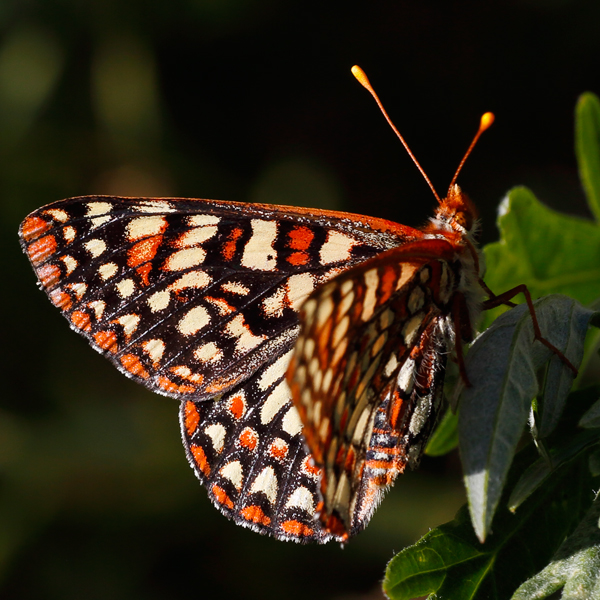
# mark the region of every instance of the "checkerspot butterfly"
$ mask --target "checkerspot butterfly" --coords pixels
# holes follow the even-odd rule
[[[473,325],[484,295],[474,240],[475,208],[453,181],[428,225],[418,230],[381,219],[330,211],[196,199],[87,196],[59,201],[32,212],[20,226],[21,242],[45,291],[76,331],[126,375],[155,392],[179,399],[182,438],[190,464],[216,506],[237,523],[285,540],[326,542],[332,539],[342,541],[364,529],[384,491],[407,466],[417,464],[441,402],[446,355],[456,347],[461,366],[460,342],[472,340]],[[470,149],[493,118],[488,112]]]

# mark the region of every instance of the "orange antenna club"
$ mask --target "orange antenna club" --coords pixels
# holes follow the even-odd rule
[[[431,181],[408,146],[408,145],[389,117],[380,100],[369,81],[365,73],[359,66],[355,65],[351,70],[356,79],[370,92],[390,126],[402,143],[411,158],[419,170],[432,191],[439,204],[443,203],[442,202]],[[459,165],[456,171],[449,187],[450,188],[454,185],[459,174],[466,160],[483,132],[491,126],[495,118],[492,112],[487,112],[481,117],[479,129]]]

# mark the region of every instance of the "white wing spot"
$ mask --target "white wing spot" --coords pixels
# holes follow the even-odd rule
[[[168,307],[171,297],[170,292],[166,290],[162,290],[154,293],[147,298],[147,303],[151,311],[155,312],[163,310]]]
[[[95,217],[90,220],[91,225],[90,229],[94,229],[110,221],[111,219],[112,218],[108,215],[104,215],[106,216]]]
[[[144,350],[149,356],[154,363],[158,363],[161,359],[163,355],[165,348],[165,343],[160,339],[153,339],[145,341],[141,344]]]
[[[392,354],[389,359],[384,368],[384,376],[387,377],[391,376],[392,374],[395,370],[399,363],[396,357],[396,355]]]
[[[101,278],[105,281],[109,279],[115,275],[118,271],[118,267],[116,263],[112,262],[110,263],[106,263],[102,265],[98,268],[98,272]]]
[[[126,298],[130,296],[134,293],[135,289],[135,282],[131,279],[126,279],[119,281],[116,285],[119,294],[122,298]]]
[[[270,271],[276,269],[276,263],[277,253],[272,246],[277,236],[277,223],[274,221],[269,221],[257,219],[251,219],[252,235],[245,245],[241,263],[246,268]]]
[[[315,277],[309,273],[302,273],[300,274],[292,275],[288,280],[286,284],[287,290],[287,297],[290,304],[294,310],[298,310],[299,308],[308,296],[315,288]]]
[[[136,330],[140,321],[140,317],[135,314],[128,314],[120,317],[116,320],[123,328],[124,333],[128,338]]]
[[[202,248],[196,247],[175,251],[165,262],[164,269],[171,271],[177,271],[195,267],[203,263],[206,256],[206,251]]]
[[[261,391],[265,391],[273,384],[284,376],[292,356],[293,350],[291,350],[283,355],[272,364],[264,370],[257,383]]]
[[[106,251],[106,244],[103,240],[99,239],[91,239],[83,245],[93,258],[96,258]]]
[[[62,256],[60,260],[64,263],[66,271],[66,274],[69,275],[73,272],[78,265],[77,261],[73,257],[69,255],[64,255],[66,256]]]
[[[309,489],[304,486],[299,486],[290,495],[286,503],[285,508],[298,508],[305,511],[311,515],[313,515],[315,511],[315,506],[313,496]]]
[[[204,227],[196,227],[182,234],[177,241],[176,245],[183,248],[198,245],[206,241],[215,235],[218,229],[216,226],[206,226]]]
[[[376,293],[379,281],[379,277],[377,269],[371,269],[364,274],[364,277],[366,288],[365,297],[363,303],[363,308],[361,317],[363,321],[367,321],[372,315],[374,311],[376,303]]]
[[[177,328],[182,335],[188,336],[196,333],[210,322],[210,317],[208,312],[203,306],[196,306],[188,311],[184,317],[178,323]]]
[[[408,347],[412,346],[413,342],[414,342],[419,330],[419,328],[424,318],[424,313],[417,313],[408,321],[407,321],[402,330],[402,334],[404,338],[405,344]]]
[[[106,307],[106,303],[103,301],[97,300],[89,303],[88,306],[90,306],[94,311],[97,322],[101,319],[103,314]]]
[[[410,394],[413,388],[414,383],[414,379],[415,361],[409,358],[403,364],[398,375],[397,382],[397,386],[406,394]]]
[[[49,214],[53,219],[62,223],[66,222],[69,218],[68,213],[61,209],[49,209],[44,211],[45,214]]]
[[[283,430],[291,436],[295,436],[301,433],[303,426],[300,416],[295,406],[291,406],[284,416],[282,420],[281,426]]]
[[[222,285],[221,288],[223,291],[235,294],[242,296],[247,296],[251,289],[239,283],[235,282],[229,282]]]
[[[277,498],[278,486],[278,480],[273,467],[267,466],[261,471],[252,484],[250,491],[252,493],[257,493],[261,492],[265,494],[270,503],[274,504]]]
[[[161,216],[145,216],[132,219],[128,224],[126,228],[128,239],[131,241],[146,237],[149,237],[163,233],[167,227],[167,222],[165,218]]]
[[[203,214],[189,216],[187,220],[189,226],[196,226],[200,227],[210,225],[216,225],[220,222],[220,218],[213,215]]]
[[[202,270],[196,270],[187,273],[171,284],[169,285],[169,289],[175,291],[180,291],[187,288],[203,288],[209,285],[212,281],[212,277]]]
[[[281,287],[276,290],[274,294],[269,297],[263,299],[262,306],[264,315],[268,317],[281,317],[286,306],[285,303],[285,291],[283,287]]]
[[[249,328],[245,323],[243,315],[238,314],[225,326],[225,331],[231,338],[237,338],[236,345],[236,350],[239,352],[246,352],[252,349],[261,343],[265,338],[265,336],[256,336],[252,334]]]
[[[89,217],[100,215],[103,215],[110,212],[113,207],[111,203],[105,202],[91,202],[87,204],[87,211],[86,215]]]
[[[71,226],[67,226],[63,228],[63,235],[64,239],[68,242],[70,242],[74,240],[76,236],[76,231],[74,227]]]
[[[243,483],[243,468],[240,461],[231,461],[221,468],[219,472],[221,476],[230,481],[238,491],[242,489],[241,488]]]
[[[331,315],[333,311],[335,306],[333,300],[331,296],[327,296],[318,302],[316,314],[316,325],[319,329],[324,325]]]
[[[224,426],[220,423],[215,423],[208,426],[204,429],[204,433],[211,438],[212,443],[214,450],[219,454],[223,448],[225,440],[226,434],[226,430]]]
[[[340,232],[334,231],[333,230],[328,232],[326,241],[320,249],[320,259],[322,264],[328,264],[336,262],[348,260],[350,257],[351,251],[356,242],[354,239]]]
[[[81,283],[75,283],[71,284],[70,283],[68,287],[74,292],[78,300],[81,300],[87,289],[87,285],[85,283],[79,282]]]
[[[216,344],[212,342],[210,342],[200,346],[194,351],[194,355],[196,359],[200,362],[205,363],[210,363],[219,361],[222,358],[223,354]]]
[[[263,425],[270,423],[277,414],[291,399],[291,393],[286,381],[281,381],[272,391],[267,398],[260,410],[260,418]]]
[[[145,213],[175,212],[176,209],[172,207],[171,203],[164,200],[149,200],[147,201],[143,201],[139,203],[134,207],[137,211]]]

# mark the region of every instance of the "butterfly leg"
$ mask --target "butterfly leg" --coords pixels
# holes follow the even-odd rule
[[[470,381],[467,375],[462,346],[463,341],[468,342],[472,341],[472,329],[468,311],[464,296],[460,293],[456,293],[453,300],[452,313],[456,338],[455,345],[456,358],[458,365],[461,378],[467,387],[471,387]]]
[[[563,363],[577,375],[578,371],[577,369],[560,350],[543,337],[539,326],[530,292],[525,284],[521,284],[499,295],[494,294],[484,285],[484,289],[490,294],[490,298],[483,303],[483,309],[488,310],[503,305],[516,306],[510,300],[520,293],[524,294],[532,319],[535,339],[542,343],[561,359]]]

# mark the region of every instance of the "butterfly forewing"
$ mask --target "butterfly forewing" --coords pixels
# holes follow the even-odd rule
[[[458,281],[459,262],[452,259],[452,247],[427,240],[413,244],[409,253],[405,247],[393,249],[339,275],[313,292],[301,310],[301,331],[288,373],[294,399],[305,427],[304,435],[318,466],[323,468],[322,491],[325,503],[321,518],[327,529],[340,535],[353,534],[364,527],[381,495],[408,463],[416,463],[435,418],[441,395],[446,346],[454,340],[451,303]],[[448,260],[430,258],[433,243],[438,254],[447,254]]]
[[[123,372],[154,391],[182,399],[182,433],[190,462],[217,506],[232,519],[284,539],[326,541],[338,535],[326,531],[314,517],[320,509],[319,471],[305,447],[298,418],[284,376],[299,329],[297,311],[305,298],[328,279],[389,249],[422,238],[422,232],[381,220],[340,213],[203,200],[82,197],[58,202],[33,212],[21,225],[22,244],[45,291],[74,328]]]
[[[347,220],[325,213],[319,218],[298,212],[212,201],[131,199],[96,197],[83,197],[59,202],[34,212],[22,225],[23,243],[42,284],[55,305],[61,308],[73,327],[85,336],[96,349],[104,353],[119,369],[155,391],[178,397],[211,398],[228,390],[257,370],[271,356],[283,353],[293,345],[297,329],[297,308],[312,289],[343,268],[362,261],[405,239],[409,228],[375,234],[368,223],[352,229]]]

